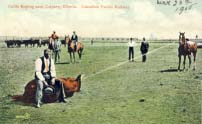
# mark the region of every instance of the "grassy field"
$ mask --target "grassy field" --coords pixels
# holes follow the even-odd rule
[[[142,64],[138,45],[135,50],[135,62],[127,62],[128,54],[128,49],[125,43],[96,43],[92,46],[86,42],[83,56],[81,64],[77,62],[73,64],[69,63],[69,56],[66,51],[66,48],[62,47],[61,58],[60,63],[56,64],[57,77],[75,77],[80,73],[85,74],[80,93],[76,93],[73,97],[67,99],[68,103],[57,103],[45,104],[39,109],[34,107],[34,105],[29,105],[18,102],[13,102],[10,96],[23,93],[26,83],[34,78],[34,62],[36,58],[42,55],[44,48],[0,48],[0,120],[0,124],[85,124],[201,124],[201,104],[202,56],[202,50],[198,49],[197,60],[197,70],[194,71],[190,69],[183,72],[177,72],[176,70],[178,65],[177,48],[178,44],[154,43],[150,43],[150,54],[148,54],[148,61]]]

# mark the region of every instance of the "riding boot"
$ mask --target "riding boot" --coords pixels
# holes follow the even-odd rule
[[[59,81],[58,84],[60,90],[59,97],[59,102],[63,102],[66,103],[65,98],[64,88],[62,82]]]
[[[60,89],[59,102],[63,102],[66,103],[64,94],[62,90],[63,89]]]

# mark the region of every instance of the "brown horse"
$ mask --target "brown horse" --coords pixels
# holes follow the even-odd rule
[[[80,75],[76,77],[78,78],[61,78],[57,79],[60,80],[62,82],[65,95],[67,96],[65,97],[69,97],[73,96],[74,92],[79,92],[81,87],[81,75]],[[25,103],[35,103],[35,96],[37,87],[36,84],[35,80],[32,80],[25,86],[25,90],[23,95],[17,95],[12,97],[13,99],[17,101],[21,101]],[[57,101],[59,97],[59,93],[60,93],[58,88],[56,87],[58,86],[50,86],[54,89],[54,93],[51,94],[43,92],[44,96],[43,94],[42,102],[46,103],[50,103],[55,102]]]
[[[81,60],[82,54],[84,47],[84,45],[80,42],[81,41],[77,42],[77,47],[75,43],[75,42],[72,41],[69,37],[68,35],[66,38],[65,36],[65,40],[68,45],[68,48],[67,48],[70,55],[70,60],[72,63],[72,56],[73,54],[74,63],[75,61],[75,52],[77,52],[79,56],[79,60]]]
[[[184,56],[184,60],[183,65],[184,65],[183,70],[185,69],[186,57],[187,55],[189,59],[189,67],[190,69],[191,61],[191,53],[193,54],[194,60],[194,65],[193,70],[197,69],[196,68],[196,58],[197,48],[197,44],[195,42],[191,41],[188,40],[190,39],[185,39],[185,32],[183,33],[180,32],[179,39],[179,44],[178,53],[179,61],[178,70],[180,70],[181,58],[182,54]]]
[[[54,54],[54,41],[50,36],[49,38],[48,49],[50,49],[52,57],[51,55],[52,58]]]

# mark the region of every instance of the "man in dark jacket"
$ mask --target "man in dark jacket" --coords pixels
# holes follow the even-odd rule
[[[148,51],[149,47],[149,45],[147,41],[146,41],[144,37],[143,36],[143,41],[141,43],[140,50],[142,54],[142,62],[146,62],[146,55]]]
[[[71,41],[73,41],[75,44],[75,48],[74,46],[75,50],[77,49],[78,37],[75,31],[73,31],[73,36],[72,34]]]

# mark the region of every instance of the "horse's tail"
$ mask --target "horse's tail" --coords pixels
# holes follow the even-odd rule
[[[23,95],[16,95],[12,96],[12,99],[15,101],[23,101]]]

